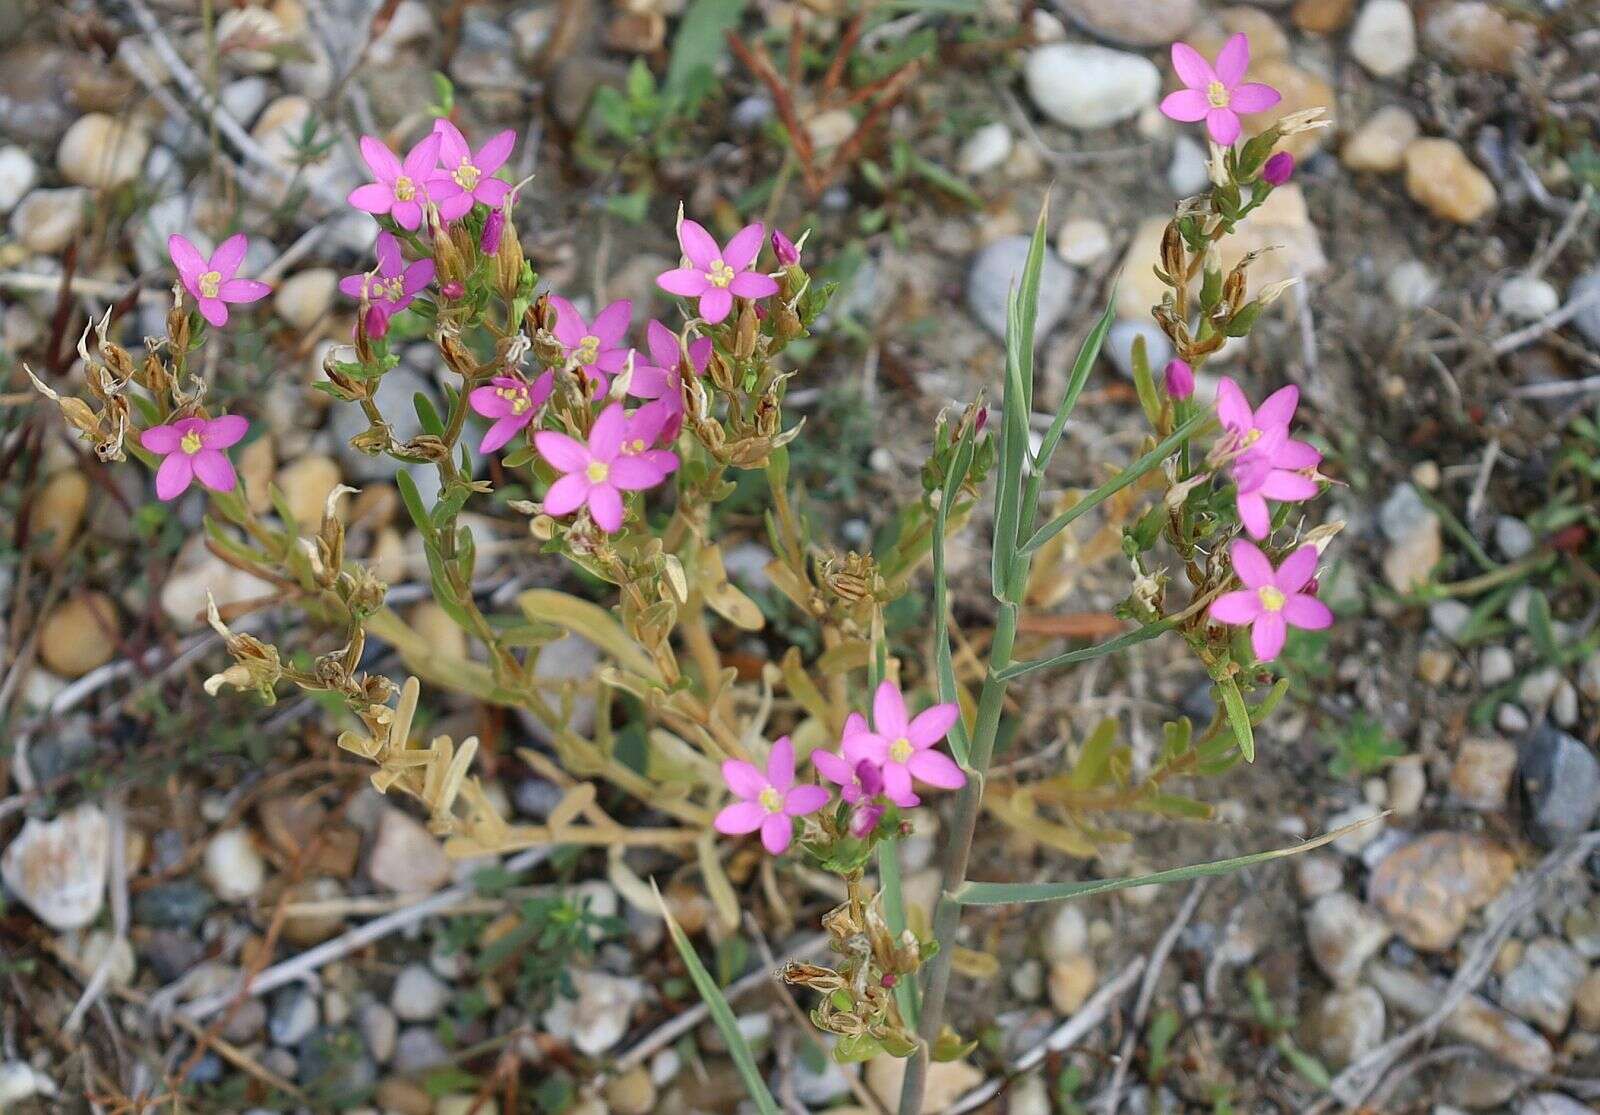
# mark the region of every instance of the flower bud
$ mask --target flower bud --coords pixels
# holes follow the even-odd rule
[[[498,251],[506,220],[506,210],[502,207],[490,210],[485,222],[479,245],[480,252],[485,256],[494,256]]]
[[[1164,380],[1166,391],[1170,397],[1181,400],[1191,397],[1195,388],[1195,376],[1192,366],[1184,360],[1174,358],[1168,362],[1164,371]]]
[[[792,240],[779,230],[774,229],[770,238],[771,246],[778,263],[785,268],[798,264],[800,257],[799,249]]]
[[[1295,169],[1295,157],[1286,150],[1275,154],[1268,158],[1261,172],[1261,178],[1274,187],[1280,186],[1289,181]]]

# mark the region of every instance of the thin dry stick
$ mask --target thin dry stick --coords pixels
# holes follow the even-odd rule
[[[1600,832],[1592,832],[1551,852],[1512,892],[1500,907],[1498,916],[1480,936],[1450,982],[1435,1009],[1423,1019],[1347,1067],[1330,1083],[1329,1096],[1310,1109],[1307,1115],[1321,1115],[1340,1103],[1348,1110],[1358,1110],[1399,1059],[1439,1030],[1462,1002],[1486,978],[1504,942],[1524,916],[1542,900],[1556,879],[1582,860],[1600,844]]]
[[[263,970],[242,989],[232,988],[190,1002],[180,1009],[183,1015],[197,1021],[227,1007],[237,995],[258,996],[310,976],[320,968],[382,938],[451,908],[476,894],[471,884],[457,884],[421,899],[411,906],[367,923],[336,938]],[[514,875],[530,869],[549,857],[551,848],[541,847],[526,850],[506,860],[501,868]]]
[[[1559,328],[1590,306],[1600,302],[1600,289],[1570,300],[1564,305],[1540,320],[1520,330],[1504,335],[1493,343],[1490,350],[1495,357],[1504,356]]]
[[[1048,1054],[1071,1048],[1099,1026],[1109,1012],[1147,968],[1146,958],[1138,957],[1133,960],[1090,997],[1076,1013],[1053,1031],[1038,1045],[1018,1057],[1013,1063],[1006,1078],[991,1079],[967,1094],[943,1111],[940,1115],[959,1115],[976,1110],[1000,1092],[1007,1079],[1023,1074],[1041,1063]]]
[[[1104,1103],[1104,1110],[1110,1115],[1115,1115],[1139,1034],[1143,1028],[1163,969],[1182,932],[1194,915],[1210,881],[1200,877],[1191,887],[1175,917],[1154,948],[1136,999],[1131,1025],[1123,1040]]]

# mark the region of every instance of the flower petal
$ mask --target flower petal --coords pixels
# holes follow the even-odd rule
[[[151,452],[164,455],[177,452],[183,433],[171,424],[148,427],[138,435],[140,445]]]
[[[535,436],[535,444],[541,456],[555,468],[566,473],[580,472],[586,468],[591,458],[588,448],[567,435],[552,431],[540,431]]]
[[[195,281],[207,268],[207,260],[190,241],[181,235],[173,234],[168,239],[169,254],[179,274],[187,284]]]
[[[657,286],[671,294],[686,297],[699,297],[710,288],[709,280],[703,271],[692,268],[682,268],[664,272],[657,277]]]
[[[737,274],[731,282],[728,289],[733,294],[739,297],[755,299],[777,295],[779,288],[777,282],[768,275],[752,271],[744,271]]]
[[[755,831],[760,828],[769,815],[763,807],[753,801],[742,801],[725,806],[715,817],[713,824],[717,831],[727,835],[744,835]]]
[[[464,135],[453,122],[445,118],[437,118],[434,124],[434,132],[440,136],[439,157],[446,167],[454,168],[464,159],[470,161],[472,153]]]
[[[434,261],[430,259],[422,259],[414,262],[407,266],[403,273],[402,290],[408,295],[412,295],[423,290],[431,284],[435,276],[436,268]]]
[[[1316,573],[1319,557],[1318,549],[1313,545],[1306,545],[1298,548],[1284,560],[1277,570],[1274,581],[1279,590],[1290,595],[1300,592]]]
[[[1236,573],[1247,588],[1256,588],[1274,584],[1274,570],[1269,560],[1257,546],[1243,540],[1236,540],[1229,547],[1229,556]]]
[[[767,816],[761,827],[761,839],[763,845],[769,853],[775,856],[780,855],[789,847],[793,837],[793,821],[786,813],[774,813]]]
[[[670,328],[657,320],[650,320],[646,327],[646,348],[653,365],[664,370],[677,366],[681,359],[678,337]]]
[[[511,189],[511,184],[506,182],[502,179],[494,177],[488,177],[480,180],[471,195],[478,201],[495,208],[499,208],[504,202],[507,195]]]
[[[765,775],[754,764],[747,761],[730,759],[724,761],[721,766],[724,781],[730,791],[741,798],[754,800],[769,784]]]
[[[496,420],[485,434],[479,445],[478,450],[481,455],[495,452],[510,442],[517,434],[529,424],[532,416],[532,411],[519,415],[507,415]]]
[[[1327,605],[1315,597],[1305,594],[1294,594],[1287,599],[1282,614],[1287,623],[1296,627],[1313,630],[1326,629],[1332,625],[1334,618],[1333,614]]]
[[[1271,86],[1261,83],[1245,83],[1236,87],[1230,95],[1229,107],[1239,114],[1251,114],[1269,109],[1281,101],[1281,94]]]
[[[209,268],[219,272],[223,279],[231,279],[244,259],[248,249],[248,237],[242,232],[223,241],[210,256]]]
[[[1280,469],[1273,469],[1267,473],[1259,489],[1260,496],[1282,502],[1290,502],[1308,500],[1314,498],[1319,494],[1320,488],[1316,482],[1302,475]]]
[[[257,301],[269,295],[272,289],[269,284],[257,280],[247,279],[228,279],[219,286],[218,295],[221,300],[228,303],[245,304]]]
[[[197,299],[197,308],[208,323],[217,328],[221,328],[225,326],[230,318],[226,303],[219,298],[208,298],[202,297]]]
[[[1229,108],[1213,108],[1206,115],[1207,130],[1213,140],[1223,146],[1230,146],[1238,139],[1241,132],[1241,125],[1237,114]]]
[[[391,183],[403,172],[399,158],[387,146],[375,137],[364,134],[358,142],[363,159],[380,182]]]
[[[1252,538],[1263,539],[1270,533],[1271,517],[1265,498],[1259,490],[1248,491],[1241,488],[1236,495],[1236,508],[1242,523]]]
[[[590,487],[587,503],[589,511],[596,524],[607,533],[615,533],[621,528],[624,518],[624,509],[619,489],[606,483]]]
[[[1171,48],[1171,58],[1174,70],[1187,87],[1204,92],[1209,83],[1217,77],[1212,67],[1200,53],[1186,43],[1174,42]]]
[[[907,769],[917,780],[944,789],[958,789],[966,783],[965,774],[953,760],[942,752],[934,750],[924,750],[916,753],[908,760]]]
[[[363,185],[351,191],[347,198],[348,204],[359,210],[374,214],[383,214],[389,212],[395,202],[392,190],[387,184],[373,182]]]
[[[618,456],[628,425],[626,413],[621,403],[613,403],[607,407],[596,420],[589,434],[588,441],[589,452],[592,457],[609,463]]]
[[[484,176],[491,175],[505,163],[514,147],[517,136],[515,129],[506,129],[492,137],[480,148],[473,162]]]
[[[1251,631],[1251,640],[1252,648],[1258,660],[1265,662],[1276,658],[1283,648],[1287,634],[1287,626],[1282,613],[1265,612],[1253,623]]]
[[[173,452],[165,457],[157,471],[155,482],[155,488],[158,498],[164,501],[173,500],[187,490],[193,479],[192,458],[181,452]]]
[[[1188,88],[1168,94],[1160,103],[1160,112],[1169,118],[1179,122],[1192,123],[1204,119],[1211,108],[1208,98],[1203,91]]]
[[[865,760],[880,764],[887,762],[889,743],[887,739],[876,733],[863,731],[854,733],[847,733],[841,743],[841,748],[846,760],[855,765]]]
[[[1255,411],[1254,425],[1264,430],[1275,427],[1287,427],[1293,419],[1299,400],[1299,388],[1291,383],[1270,394]]]
[[[1230,378],[1224,377],[1219,382],[1216,394],[1216,408],[1219,419],[1226,428],[1237,434],[1243,434],[1255,425],[1254,414],[1246,397],[1236,383]]]
[[[688,346],[688,353],[691,366],[696,374],[703,374],[706,368],[713,349],[713,340],[708,337],[702,337],[691,342]]]
[[[397,201],[390,210],[390,214],[399,226],[409,231],[415,231],[421,224],[423,211],[421,205],[415,201]]]
[[[897,686],[889,680],[884,680],[879,685],[874,695],[873,710],[873,726],[876,734],[891,740],[907,735],[908,719],[903,697]]]
[[[1219,53],[1214,67],[1217,79],[1231,90],[1239,84],[1248,67],[1250,55],[1248,39],[1244,33],[1236,33],[1228,39]]]
[[[582,316],[573,304],[562,296],[551,295],[548,302],[557,313],[551,331],[558,341],[569,348],[578,346],[587,332],[587,325]]]
[[[439,162],[439,152],[442,137],[436,131],[426,136],[410,149],[401,166],[404,174],[419,182],[428,178]]]
[[[655,462],[642,455],[635,456],[623,455],[616,458],[610,465],[609,481],[621,491],[639,491],[655,487],[663,481],[665,475]]]
[[[590,325],[590,332],[599,339],[603,347],[611,348],[621,341],[627,332],[631,319],[632,302],[626,298],[611,303],[601,310]]]
[[[855,779],[855,766],[837,753],[820,749],[812,753],[811,760],[818,771],[827,779],[842,786],[849,786]]]
[[[711,264],[721,256],[721,251],[715,239],[698,222],[684,218],[678,229],[679,242],[684,255],[695,268],[703,272],[709,270]]]
[[[581,472],[575,472],[562,477],[552,484],[543,501],[543,510],[548,514],[558,517],[564,516],[573,512],[585,504],[588,498],[591,485],[586,476]]]
[[[214,491],[225,492],[233,491],[237,483],[237,477],[233,467],[226,456],[219,449],[203,448],[193,457],[192,466],[195,477],[206,487]]]
[[[767,778],[773,787],[785,793],[794,785],[795,761],[794,747],[790,738],[786,734],[774,742],[767,763]]]
[[[826,789],[820,786],[807,784],[794,787],[785,795],[784,812],[791,817],[801,816],[815,812],[827,804],[831,795]]]
[[[434,184],[430,184],[429,191],[430,197],[438,208],[440,219],[446,223],[458,220],[472,209],[474,202],[474,195],[458,191],[452,196],[442,198],[435,195]],[[435,178],[434,183],[443,181]]]
[[[733,298],[728,289],[711,286],[701,295],[698,309],[701,317],[709,324],[718,324],[727,318],[732,308]]]
[[[1274,467],[1291,470],[1298,470],[1316,468],[1321,463],[1322,455],[1316,448],[1305,442],[1293,439],[1286,439],[1273,455],[1272,462]]]
[[[1241,625],[1251,623],[1261,614],[1262,607],[1257,590],[1245,589],[1224,594],[1213,603],[1208,612],[1209,617],[1218,622],[1231,625]]]
[[[736,272],[745,271],[758,255],[765,238],[765,227],[758,222],[746,226],[733,236],[722,251],[722,260]]]
[[[911,774],[904,764],[888,763],[883,766],[884,786],[884,796],[893,803],[904,808],[909,808],[919,804],[920,800],[913,790]]]
[[[919,748],[929,748],[946,738],[959,716],[959,707],[954,702],[934,705],[916,716],[908,726],[907,737],[913,745]]]
[[[202,434],[202,443],[206,448],[221,449],[226,448],[238,443],[248,431],[249,423],[244,417],[236,415],[221,415],[207,423]]]

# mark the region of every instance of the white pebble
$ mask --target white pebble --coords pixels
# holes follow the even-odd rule
[[[1349,41],[1350,52],[1362,66],[1375,76],[1390,77],[1401,74],[1416,58],[1416,25],[1410,6],[1402,0],[1368,0],[1356,20]]]
[[[204,870],[207,881],[216,895],[224,901],[243,901],[257,894],[265,881],[266,865],[247,831],[235,828],[221,831],[214,836],[207,846],[204,858]]]
[[[1064,261],[1075,266],[1084,267],[1104,256],[1111,246],[1111,237],[1104,223],[1092,218],[1071,218],[1062,225],[1057,235],[1057,252]]]
[[[37,167],[33,160],[23,148],[16,146],[8,146],[0,150],[0,214],[9,213],[33,186],[37,178]]]
[[[1386,291],[1393,302],[1404,309],[1417,309],[1430,302],[1439,289],[1438,280],[1423,263],[1415,260],[1407,260],[1393,267],[1389,272],[1385,282]]]
[[[1002,165],[1011,153],[1013,142],[1011,131],[1003,122],[993,122],[980,127],[962,144],[956,164],[963,173],[974,176],[981,175]]]
[[[1501,284],[1497,297],[1499,307],[1507,316],[1519,321],[1531,321],[1540,319],[1554,312],[1560,306],[1560,295],[1554,286],[1545,280],[1528,275],[1512,275]]]

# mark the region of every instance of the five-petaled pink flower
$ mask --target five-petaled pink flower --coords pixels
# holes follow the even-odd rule
[[[607,376],[621,371],[626,365],[630,349],[624,342],[631,318],[631,301],[626,299],[614,301],[598,313],[592,323],[587,323],[572,303],[562,297],[551,295],[548,301],[557,313],[552,333],[570,358],[575,360],[586,376],[603,386],[608,382]]]
[[[1174,43],[1171,48],[1172,65],[1187,88],[1168,95],[1160,104],[1161,111],[1170,118],[1182,122],[1205,121],[1211,138],[1218,144],[1230,146],[1239,138],[1241,132],[1240,115],[1263,111],[1278,103],[1282,96],[1273,87],[1260,83],[1242,83],[1249,61],[1249,45],[1246,35],[1234,34],[1220,51],[1214,68],[1195,49],[1184,43]]]
[[[505,375],[493,377],[489,384],[474,389],[469,395],[469,404],[477,414],[494,420],[477,447],[480,453],[491,453],[506,445],[516,434],[530,424],[552,392],[554,381],[554,371],[546,370],[531,384],[520,378]]]
[[[811,784],[795,785],[795,758],[793,746],[787,735],[774,742],[765,771],[746,761],[726,760],[722,765],[723,777],[728,788],[739,800],[723,808],[714,818],[714,828],[727,835],[743,835],[760,830],[763,845],[772,856],[782,854],[793,840],[793,819],[815,812],[826,805],[829,795],[823,787]]]
[[[724,248],[698,223],[686,219],[681,221],[678,231],[679,242],[688,266],[661,273],[657,280],[661,288],[675,295],[699,299],[698,313],[708,324],[718,324],[727,318],[732,309],[734,296],[751,299],[764,298],[778,293],[778,285],[770,276],[750,269],[762,247],[765,230],[761,223],[748,225],[735,235]]]
[[[339,289],[349,297],[366,301],[371,309],[380,310],[384,322],[410,305],[415,296],[434,280],[436,263],[431,259],[420,259],[409,264],[405,262],[398,240],[386,230],[378,234],[375,249],[377,266],[373,271],[351,275],[340,280]],[[373,330],[369,320],[369,333],[381,336],[381,330]]]
[[[220,328],[230,319],[227,305],[252,303],[266,296],[272,290],[268,284],[255,280],[235,278],[236,273],[247,253],[248,238],[242,233],[229,238],[219,245],[207,260],[186,237],[174,233],[168,238],[169,253],[183,285],[196,300],[201,314],[211,325]]]
[[[511,128],[494,135],[474,154],[464,136],[451,121],[440,118],[435,122],[435,133],[440,139],[438,154],[443,173],[461,192],[442,200],[434,198],[444,220],[455,220],[467,213],[476,201],[492,207],[499,207],[510,189],[510,184],[493,176],[507,160],[515,143],[516,133]]]
[[[678,336],[660,321],[651,320],[647,325],[646,336],[649,363],[636,363],[629,386],[629,393],[639,398],[659,400],[670,418],[662,435],[669,440],[675,438],[681,426],[684,404],[681,373],[683,362]],[[704,374],[713,346],[711,338],[703,337],[690,342],[687,348],[690,367],[696,375]]]
[[[1269,533],[1271,516],[1266,500],[1293,502],[1314,498],[1320,489],[1307,473],[1321,463],[1321,454],[1313,446],[1289,437],[1289,427],[1298,403],[1298,388],[1291,384],[1276,391],[1254,410],[1234,381],[1225,377],[1218,386],[1217,411],[1225,431],[1221,454],[1233,458],[1229,468],[1237,486],[1236,504],[1241,520],[1252,537],[1263,538]]]
[[[820,750],[813,752],[812,762],[823,776],[840,787],[840,797],[846,803],[854,805],[869,801],[883,791],[883,779],[881,767],[870,759],[851,760],[838,753]],[[851,713],[845,721],[842,739],[869,732],[865,718],[860,713]]]
[[[586,505],[596,524],[609,534],[620,530],[624,516],[622,493],[655,487],[679,464],[676,454],[666,451],[648,455],[624,453],[629,421],[620,402],[611,404],[597,418],[589,434],[587,445],[556,431],[540,431],[534,434],[535,445],[546,461],[565,475],[553,483],[544,499],[544,511],[554,516],[564,516]]]
[[[222,451],[240,441],[248,430],[248,421],[241,416],[223,415],[213,419],[189,417],[170,424],[151,427],[139,433],[139,441],[143,448],[164,458],[157,471],[155,485],[158,498],[164,501],[173,500],[187,490],[193,480],[198,479],[205,488],[220,492],[230,492],[236,487],[237,479],[233,466]]]
[[[1246,588],[1225,594],[1212,604],[1208,614],[1212,619],[1228,625],[1250,625],[1252,647],[1258,660],[1269,661],[1280,653],[1286,641],[1288,626],[1314,630],[1325,629],[1332,624],[1333,616],[1326,604],[1303,590],[1316,572],[1318,552],[1314,545],[1302,546],[1289,555],[1276,571],[1261,550],[1251,543],[1240,539],[1231,544],[1229,552],[1235,572]]]
[[[957,789],[966,782],[964,771],[948,756],[934,749],[947,735],[959,717],[958,706],[953,703],[937,704],[909,719],[902,693],[894,683],[886,680],[879,685],[874,698],[872,731],[857,722],[855,732],[847,731],[841,745],[845,759],[855,764],[867,759],[881,767],[885,797],[897,805],[908,808],[920,803],[912,788],[913,779],[943,789]]]
[[[417,143],[402,161],[384,144],[373,136],[362,136],[359,145],[364,160],[377,180],[352,190],[347,200],[353,207],[375,215],[389,214],[402,229],[416,230],[422,222],[424,203],[430,201],[437,206],[457,196],[462,190],[454,181],[439,170],[438,160],[441,138],[435,131]]]

